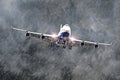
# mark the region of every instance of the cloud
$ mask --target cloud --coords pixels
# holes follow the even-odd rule
[[[44,79],[48,80],[59,79],[57,80],[64,79],[69,79],[76,80],[80,79],[85,80],[91,79],[93,80],[100,79],[107,80],[108,78],[116,80],[119,79],[119,68],[120,64],[119,59],[119,38],[120,40],[119,33],[119,29],[120,31],[119,24],[120,26],[119,19],[119,0],[114,0],[116,1],[110,0],[105,1],[99,0],[74,0],[76,1],[70,0],[42,0],[1,0],[0,3],[0,47],[0,67],[1,73],[5,72],[4,77],[8,78],[13,76],[17,79]],[[47,46],[47,43],[41,40],[33,38],[30,39],[25,37],[23,33],[11,30],[11,26],[18,28],[26,29],[32,31],[50,33],[54,31],[58,32],[60,24],[67,24],[71,25],[73,35],[80,39],[87,40],[92,40],[102,42],[113,42],[113,45],[109,47],[101,47],[95,50],[93,47],[83,48],[85,47],[74,48],[71,51],[64,49],[51,48]],[[10,74],[8,77],[7,73]]]

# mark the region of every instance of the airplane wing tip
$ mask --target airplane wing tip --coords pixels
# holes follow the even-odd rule
[[[12,27],[10,28],[14,30],[26,32],[28,30],[25,30],[17,28]]]
[[[109,44],[112,45],[112,43]]]
[[[110,44],[106,44],[107,46],[111,46],[112,44],[111,42]]]
[[[110,46],[111,44],[112,46],[112,43],[108,43],[110,44],[106,44]]]
[[[107,44],[109,43],[98,43],[101,45],[111,46],[112,44],[113,43]]]

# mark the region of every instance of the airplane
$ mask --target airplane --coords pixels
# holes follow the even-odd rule
[[[18,31],[22,31],[26,33],[26,36],[32,37],[39,38],[43,40],[48,41],[50,44],[54,44],[59,47],[66,48],[67,46],[68,49],[72,49],[72,47],[78,46],[76,47],[87,45],[93,46],[92,45],[96,48],[98,48],[98,46],[102,45],[100,46],[104,45],[102,46],[108,46],[112,44],[102,43],[100,43],[89,41],[80,40],[73,37],[72,37],[71,33],[71,29],[69,25],[67,24],[64,25],[62,26],[61,24],[60,29],[60,30],[58,34],[47,34],[34,32],[21,29],[15,28],[11,28]],[[54,45],[50,45],[52,46]]]

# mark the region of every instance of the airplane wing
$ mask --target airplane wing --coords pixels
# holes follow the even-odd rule
[[[21,29],[15,28],[11,28],[14,30],[25,32],[26,36],[32,37],[39,38],[46,40],[53,41],[57,40],[57,35],[53,34],[47,34],[34,32],[29,31]]]
[[[89,41],[80,40],[76,39],[73,39],[72,42],[73,42],[73,46],[85,46],[83,45],[88,46],[95,46],[96,49],[98,46],[109,46],[113,44],[101,43],[100,43]]]

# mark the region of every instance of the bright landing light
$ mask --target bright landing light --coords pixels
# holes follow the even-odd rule
[[[71,37],[70,40],[72,41],[77,40],[73,37]]]
[[[56,34],[52,34],[52,37],[55,38],[58,36]]]

